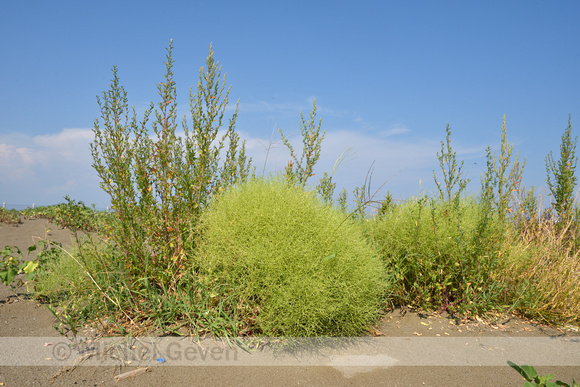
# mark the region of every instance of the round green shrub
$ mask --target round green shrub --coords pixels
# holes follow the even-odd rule
[[[361,223],[350,219],[343,213],[320,202],[313,193],[301,188],[291,187],[280,179],[256,179],[230,190],[213,203],[203,217],[203,236],[197,250],[196,263],[201,276],[219,287],[228,296],[237,300],[239,319],[252,326],[252,332],[269,336],[350,336],[360,334],[379,317],[383,305],[386,282],[384,264],[362,234]]]

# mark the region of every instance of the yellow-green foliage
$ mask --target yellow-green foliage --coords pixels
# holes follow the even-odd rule
[[[237,298],[239,314],[250,315],[241,330],[272,336],[356,335],[362,333],[367,326],[375,322],[380,313],[387,283],[383,262],[363,236],[360,223],[347,219],[343,213],[321,203],[314,194],[300,187],[289,187],[282,179],[254,180],[231,190],[213,204],[203,218],[203,238],[196,256],[196,265],[206,280],[222,285],[227,293]]]
[[[36,296],[40,298],[52,299],[56,300],[68,292],[73,292],[78,298],[80,289],[86,285],[91,285],[82,267],[75,261],[71,255],[64,253],[56,260],[48,263],[45,268],[45,272],[35,278],[35,288]],[[77,256],[77,251],[71,251],[72,256]]]
[[[95,254],[96,250],[93,239],[88,235],[78,240],[80,244],[75,244],[72,248],[65,250],[57,249],[58,253],[53,259],[48,260],[40,265],[38,274],[35,278],[35,291],[37,297],[57,302],[62,298],[79,299],[86,296],[95,290],[94,285],[89,276],[91,272],[93,276],[96,272],[107,271],[102,269],[111,262],[107,254],[107,249],[105,244],[99,244],[99,251],[100,255]]]
[[[493,217],[484,216],[481,205],[473,199],[463,198],[455,203],[421,197],[407,200],[404,204],[394,206],[389,213],[375,219],[371,223],[372,237],[396,283],[396,302],[428,308],[440,308],[452,311],[471,311],[477,313],[494,308],[500,300],[502,286],[496,281],[498,237],[497,223]]]
[[[15,210],[6,210],[5,208],[1,207],[0,208],[0,223],[12,224],[16,224],[21,223],[21,215]]]

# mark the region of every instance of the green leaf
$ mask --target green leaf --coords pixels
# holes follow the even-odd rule
[[[8,285],[8,282],[7,284],[6,279],[8,272],[8,270],[0,270],[0,281],[6,285]]]
[[[33,279],[35,277],[36,273],[35,271],[32,272],[26,275],[25,280],[25,281],[29,281]]]
[[[2,255],[5,256],[3,257],[10,256],[12,252],[12,250],[11,246],[5,246],[2,251]]]
[[[538,373],[537,372],[533,366],[525,365],[520,366],[520,367],[524,373],[523,375],[526,379],[531,381],[537,377],[538,377]]]
[[[47,305],[47,307],[51,313],[55,316],[55,318],[59,319],[59,316],[55,309],[50,305]]]
[[[13,268],[0,271],[0,279],[6,286],[10,286],[16,276],[18,272],[16,269]]]
[[[531,382],[532,380],[538,376],[538,374],[534,367],[532,366],[525,365],[519,366],[511,361],[507,361],[508,365],[514,369],[523,376],[526,380]]]
[[[549,375],[542,376],[538,376],[535,378],[537,383],[542,384],[544,384],[553,379],[554,379],[555,375],[553,374],[547,374]]]
[[[8,257],[15,253],[21,256],[22,255],[20,249],[16,246],[10,246],[8,245],[3,248],[2,253],[3,257]]]

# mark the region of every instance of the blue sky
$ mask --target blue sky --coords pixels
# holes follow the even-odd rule
[[[307,116],[315,98],[326,137],[316,177],[331,169],[340,152],[353,146],[351,156],[334,174],[337,190],[363,184],[368,167],[374,162],[373,189],[388,181],[384,188],[400,199],[434,190],[432,171],[438,168],[437,154],[448,122],[452,129],[452,143],[471,181],[469,190],[478,191],[485,162],[485,147],[499,148],[502,117],[506,115],[508,139],[527,161],[523,185],[545,187],[545,156],[551,151],[558,155],[560,140],[571,113],[574,136],[580,119],[580,2],[576,1],[308,1],[1,1],[0,30],[0,203],[11,205],[52,204],[62,202],[65,195],[104,207],[109,199],[100,191],[89,152],[93,124],[99,113],[96,97],[108,88],[112,66],[116,66],[131,103],[141,112],[151,101],[157,101],[156,84],[163,80],[165,52],[169,39],[173,39],[178,101],[186,113],[189,87],[196,84],[211,43],[231,89],[230,101],[241,100],[237,126],[260,173],[270,138],[274,146],[267,161],[267,171],[283,168],[289,157],[279,146],[278,127],[298,142],[300,110]]]

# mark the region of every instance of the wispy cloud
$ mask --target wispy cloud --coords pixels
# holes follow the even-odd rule
[[[332,108],[323,103],[314,96],[309,96],[302,102],[293,102],[289,103],[277,102],[274,100],[262,100],[254,102],[239,102],[239,113],[256,113],[279,114],[284,117],[298,118],[301,111],[307,117],[313,106],[313,101],[316,100],[317,116],[320,118],[328,117],[346,119],[350,121],[362,121],[360,114],[356,111]],[[231,111],[235,110],[235,105],[230,104],[227,109]]]
[[[377,194],[377,199],[381,199],[383,194],[388,190],[396,196],[401,197],[420,194],[421,190],[430,191],[434,189],[433,172],[439,173],[437,153],[441,151],[441,140],[435,137],[418,139],[414,136],[405,136],[406,133],[412,133],[413,129],[397,123],[385,131],[362,131],[354,129],[327,130],[322,146],[322,153],[311,183],[315,185],[324,172],[331,173],[334,165],[342,152],[349,151],[349,156],[336,170],[333,180],[337,185],[337,191],[347,187],[348,192],[364,183],[368,171],[372,167],[372,190],[378,189],[385,182],[384,188]],[[247,137],[248,152],[253,158],[260,174],[265,163],[265,172],[281,171],[290,159],[288,150],[279,143],[277,136],[271,139]],[[473,159],[480,159],[484,154],[484,146],[453,144],[460,160],[467,160],[464,171],[469,178],[477,180],[482,166],[473,164]],[[296,152],[301,152],[302,140],[297,132],[289,138]]]
[[[410,131],[412,130],[405,126],[399,125],[387,130],[386,130],[379,134],[383,137],[388,137],[402,134],[412,132]]]
[[[417,194],[421,188],[428,187],[432,181],[432,171],[438,168],[436,155],[440,148],[440,141],[436,139],[426,139],[419,141],[413,141],[406,139],[398,139],[388,136],[363,133],[353,130],[327,131],[322,146],[322,153],[316,169],[317,174],[312,181],[316,181],[325,172],[331,173],[336,160],[340,157],[341,152],[348,151],[349,155],[336,171],[333,179],[340,188],[345,187],[350,191],[355,187],[364,183],[365,177],[369,168],[373,167],[373,188],[377,188],[386,182],[385,190]],[[280,171],[290,159],[288,150],[281,144],[271,139],[254,138],[246,138],[249,155],[253,157],[254,163],[261,174],[264,163],[266,172]],[[295,135],[289,138],[296,152],[301,152],[301,139],[299,135]],[[463,157],[481,153],[482,148],[474,147],[470,149],[462,150]],[[405,133],[411,130],[406,129],[399,132]]]
[[[289,114],[295,115],[302,110],[304,110],[307,105],[305,103],[304,105],[292,103],[281,103],[270,101],[261,100],[263,101],[249,102],[239,102],[239,113],[266,113]],[[229,104],[227,110],[235,110],[235,105]]]

